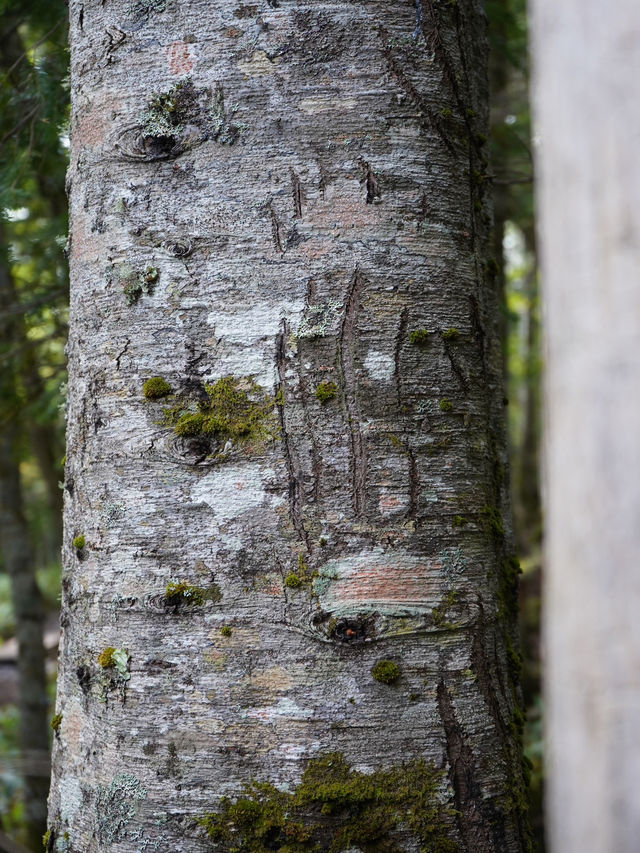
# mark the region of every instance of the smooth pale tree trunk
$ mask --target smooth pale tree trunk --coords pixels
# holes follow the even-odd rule
[[[640,542],[640,407],[637,396],[640,383],[640,164],[638,157],[640,111],[633,84],[640,74],[640,21],[636,2],[622,0],[605,6],[575,1],[535,0],[533,21],[539,181],[539,221],[546,314],[547,360],[546,399],[547,574],[546,579],[547,725],[550,742],[548,804],[551,849],[556,853],[630,853],[637,850],[640,836],[640,752],[637,745],[640,722],[640,578],[637,565]]]
[[[356,850],[521,851],[527,849],[514,612],[517,570],[511,557],[505,467],[501,358],[497,335],[495,284],[485,265],[490,213],[485,176],[487,105],[485,23],[481,3],[331,2],[84,2],[70,3],[72,56],[71,269],[72,280],[62,648],[48,848],[78,851],[199,850]],[[224,811],[251,778],[299,794],[293,823],[265,825]],[[305,768],[324,767],[331,786],[298,788]],[[223,811],[218,845],[195,819]],[[352,768],[349,796],[336,780],[337,752]],[[358,774],[366,773],[397,782],[373,794]]]

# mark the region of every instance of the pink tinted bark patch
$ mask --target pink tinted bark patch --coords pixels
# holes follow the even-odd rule
[[[430,611],[440,598],[442,582],[437,563],[405,554],[389,555],[382,559],[380,555],[374,554],[368,557],[362,556],[341,563],[337,562],[329,564],[321,570],[315,584],[323,607],[331,610],[352,607],[359,609],[394,610],[403,605],[412,611]]]
[[[174,75],[182,75],[190,73],[197,61],[197,51],[195,45],[181,41],[175,41],[167,47],[167,54],[169,61],[170,72]]]

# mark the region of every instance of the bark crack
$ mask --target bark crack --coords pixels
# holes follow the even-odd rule
[[[365,280],[360,271],[356,268],[349,287],[338,342],[338,359],[350,433],[352,489],[353,505],[356,516],[362,515],[365,505],[366,473],[366,452],[360,426],[357,398],[357,386],[355,373],[354,354],[358,308]]]

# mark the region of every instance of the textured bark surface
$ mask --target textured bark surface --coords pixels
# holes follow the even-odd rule
[[[62,655],[50,819],[54,837],[75,851],[208,850],[212,845],[191,819],[213,810],[251,778],[295,787],[309,759],[340,751],[359,772],[392,767],[423,757],[444,772],[437,800],[458,810],[449,827],[454,848],[475,853],[524,850],[523,789],[513,634],[515,571],[508,559],[509,526],[505,503],[501,376],[493,281],[486,265],[486,47],[481,3],[381,2],[85,2],[72,2],[71,326]],[[224,387],[253,401],[253,420],[203,435],[195,427],[212,414],[204,384],[217,394]],[[382,659],[401,667],[395,684],[377,682],[370,671]],[[166,379],[174,394],[155,400],[147,379]],[[406,826],[394,833],[401,850],[420,849]],[[191,599],[166,594],[170,582],[192,584]]]
[[[636,151],[640,130],[640,109],[629,82],[640,75],[640,23],[636,2],[623,0],[606,9],[590,3],[537,0],[533,5],[536,113],[541,143],[538,151],[540,231],[546,311],[547,358],[545,471],[548,527],[546,565],[547,731],[550,736],[548,810],[553,853],[630,853],[638,848],[640,830],[638,729],[640,710],[640,624],[637,614],[640,586],[637,563],[640,534],[640,488],[639,471],[640,301],[640,165]]]

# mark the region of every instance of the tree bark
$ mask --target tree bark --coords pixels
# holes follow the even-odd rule
[[[517,572],[510,550],[495,283],[485,265],[490,209],[486,186],[487,89],[484,20],[481,3],[219,3],[72,2],[71,325],[62,651],[58,700],[61,717],[49,811],[52,834],[81,851],[294,849],[520,851],[527,848],[514,612]],[[245,824],[233,801],[251,778],[278,787],[252,790],[246,809],[262,816]],[[331,784],[310,783],[324,771]]]
[[[640,704],[640,624],[636,614],[640,595],[637,556],[640,542],[638,470],[639,466],[640,306],[640,215],[637,202],[640,186],[636,139],[640,134],[640,111],[629,81],[640,75],[640,23],[635,2],[623,0],[605,9],[589,3],[536,0],[533,6],[533,54],[535,61],[535,101],[538,133],[539,225],[546,318],[546,434],[545,457],[546,501],[546,729],[550,741],[548,799],[551,849],[557,853],[630,853],[638,848],[640,813],[637,794],[640,771],[636,738]]]

